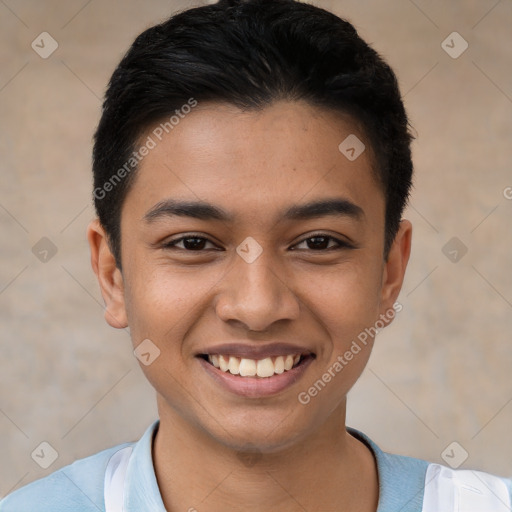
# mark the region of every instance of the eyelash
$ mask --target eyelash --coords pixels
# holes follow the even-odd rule
[[[352,249],[355,247],[347,242],[346,242],[325,233],[316,233],[299,241],[295,246],[303,244],[303,243],[316,238],[321,238],[328,239],[329,242],[334,241],[337,245],[337,247],[329,247],[325,249],[305,249],[307,250],[319,253],[322,252],[329,252],[334,250],[347,249]],[[192,239],[201,241],[205,240],[213,244],[209,239],[198,234],[189,234],[189,235],[181,237],[177,239],[169,241],[163,245],[163,249],[177,249],[181,251],[192,253],[197,252],[204,252],[204,249],[196,250],[191,250],[175,246],[179,243],[183,241]]]

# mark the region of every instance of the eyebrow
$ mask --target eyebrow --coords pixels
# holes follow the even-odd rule
[[[209,203],[201,201],[181,201],[170,199],[166,199],[156,204],[145,214],[143,218],[146,222],[151,223],[159,219],[178,216],[179,217],[188,217],[206,221],[213,220],[228,222],[234,222],[234,215],[219,207]],[[361,220],[365,216],[362,208],[351,201],[343,198],[335,198],[331,199],[320,200],[300,205],[293,205],[280,214],[281,220],[306,220],[328,216],[347,217],[357,220]]]

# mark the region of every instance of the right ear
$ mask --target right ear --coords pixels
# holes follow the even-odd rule
[[[103,299],[106,307],[105,312],[105,319],[112,327],[120,329],[128,326],[124,295],[124,285],[122,273],[117,266],[113,253],[111,251],[106,233],[98,219],[94,219],[88,226],[87,231],[87,238],[89,243],[91,254],[91,264],[99,283]]]

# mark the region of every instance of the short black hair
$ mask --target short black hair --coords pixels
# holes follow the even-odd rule
[[[172,118],[182,117],[193,105],[204,101],[228,103],[245,110],[260,110],[278,100],[305,101],[314,106],[347,114],[361,126],[374,155],[374,174],[384,193],[386,202],[385,229],[385,259],[396,235],[410,192],[413,169],[410,147],[413,138],[395,74],[386,62],[362,39],[350,23],[321,8],[293,0],[221,0],[215,4],[192,8],[178,13],[164,22],[146,30],[138,36],[113,73],[106,92],[101,119],[94,138],[93,163],[95,208],[106,234],[117,265],[121,269],[120,234],[121,209],[141,157],[136,145],[149,128],[167,119],[161,126],[168,132],[172,127]]]

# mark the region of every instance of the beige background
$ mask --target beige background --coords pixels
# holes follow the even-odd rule
[[[440,454],[455,440],[470,454],[464,466],[512,477],[512,377],[512,201],[504,197],[512,184],[512,4],[510,0],[407,1],[317,0],[317,4],[348,18],[397,71],[411,120],[418,134],[414,147],[416,186],[407,216],[415,225],[414,248],[401,300],[404,307],[396,322],[381,334],[369,366],[350,395],[349,424],[364,431],[388,451],[444,462]],[[128,334],[108,327],[103,320],[101,295],[90,267],[84,229],[92,217],[90,168],[91,138],[99,117],[100,99],[114,67],[137,34],[177,10],[195,4],[186,1],[46,0],[1,0],[0,5],[0,177],[0,264],[1,366],[0,389],[0,496],[79,458],[119,443],[138,438],[156,416],[153,393],[131,352]],[[49,442],[60,455],[46,471],[31,459],[31,452],[43,441]],[[48,31],[60,46],[48,59],[41,59],[30,44],[42,31]],[[455,60],[444,51],[440,43],[455,30],[469,43],[469,48]],[[52,240],[59,252],[45,263],[30,251],[43,236]],[[454,236],[469,249],[458,263],[450,262],[441,249]]]

